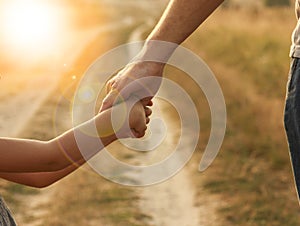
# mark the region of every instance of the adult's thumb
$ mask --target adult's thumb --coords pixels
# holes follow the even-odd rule
[[[112,107],[115,102],[116,104],[118,97],[119,99],[119,92],[115,89],[111,90],[110,91],[103,100],[102,103],[101,107],[100,108],[100,112],[104,111]]]

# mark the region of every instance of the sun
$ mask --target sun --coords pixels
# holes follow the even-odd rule
[[[49,3],[52,1],[42,1],[24,0],[20,1],[14,0],[5,1],[1,5],[1,35],[6,41],[10,45],[20,49],[25,48],[40,48],[44,45],[46,45],[50,42],[53,41],[58,32],[57,29],[59,26],[59,18],[57,14],[57,11],[54,6]]]

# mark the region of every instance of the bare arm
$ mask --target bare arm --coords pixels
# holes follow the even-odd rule
[[[101,124],[101,122],[109,122],[109,112],[107,111],[97,116],[93,119],[75,128],[70,130],[58,137],[50,141],[46,142],[32,140],[1,138],[0,141],[0,172],[12,172],[16,173],[35,172],[48,172],[61,170],[69,166],[73,162],[77,162],[84,159],[76,142],[75,132],[80,131],[85,127],[93,125],[94,122]],[[116,139],[114,135],[104,137],[100,137],[104,147],[112,142]],[[100,130],[101,131],[107,130],[109,126],[105,123],[102,123]],[[92,156],[98,149],[96,150],[90,150],[90,156]],[[83,136],[82,139],[89,139],[89,135]]]
[[[158,40],[176,43],[176,44],[180,44],[196,30],[199,26],[224,0],[171,0],[163,15],[160,20],[147,39],[148,40]]]
[[[112,108],[99,114],[89,121],[80,125],[77,127],[68,131],[60,136],[48,142],[44,142],[32,140],[13,139],[5,138],[0,138],[0,173],[13,173],[56,172],[58,177],[64,176],[65,173],[71,172],[77,168],[72,163],[83,163],[88,159],[100,151],[103,147],[108,145],[116,139],[116,131],[119,137],[130,137],[132,133],[136,137],[142,137],[147,129],[146,124],[149,120],[148,116],[152,113],[149,108],[144,108],[140,102],[136,103],[131,110],[126,106],[130,100],[122,104],[118,105],[113,108],[117,115],[129,114],[129,121],[130,131],[126,128],[126,123],[122,121],[119,128],[113,128],[112,124]],[[96,128],[94,135],[89,133],[91,127]],[[84,150],[80,149],[78,145],[78,140],[83,146]],[[82,151],[84,151],[84,158],[82,155]]]
[[[174,50],[177,45],[179,45],[191,35],[207,18],[224,0],[171,0],[159,21],[153,30],[148,37],[145,44],[144,49],[141,58],[146,57],[143,54],[147,55],[152,54],[151,59],[153,56],[153,54],[157,54],[156,51],[160,54],[159,59],[166,61],[170,56]],[[162,46],[158,43],[152,43],[151,41],[163,41],[176,44],[176,45],[166,45]]]
[[[71,164],[67,167],[64,169],[58,171],[50,172],[46,172],[24,173],[4,173],[0,172],[0,178],[4,179],[17,183],[33,187],[40,188],[46,187],[58,181],[71,173],[81,166],[81,165],[85,163],[85,160],[82,160],[79,162]]]
[[[140,54],[136,57],[137,62],[126,67],[108,82],[109,90],[110,91],[103,102],[101,110],[104,110],[110,108],[119,96],[119,92],[134,80],[138,80],[148,76],[162,76],[164,65],[165,64],[146,61],[155,59],[166,62],[176,48],[176,46],[181,44],[184,40],[188,38],[224,0],[171,0],[168,5],[159,21],[147,39],[143,49]],[[136,86],[132,86],[129,92],[123,93],[122,97],[126,99],[132,94],[138,94],[141,90],[141,85]],[[145,83],[143,90],[151,90],[153,96],[157,91],[160,84],[151,87],[151,85]],[[154,41],[161,41],[168,42],[167,44],[159,43]],[[143,103],[146,104],[152,98],[149,98]]]

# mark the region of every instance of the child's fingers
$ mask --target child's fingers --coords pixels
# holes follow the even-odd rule
[[[139,122],[135,127],[134,129],[140,134],[143,136],[144,135],[147,128],[146,121],[145,117],[144,119],[139,121]]]
[[[146,106],[150,106],[149,107],[153,106],[153,101],[151,100],[149,100]]]
[[[132,138],[136,138],[140,135],[139,134],[135,129],[131,129],[131,132]]]
[[[150,121],[150,118],[148,117],[146,117],[146,123],[147,125]]]
[[[150,108],[146,107],[144,108],[146,117],[148,117],[152,114],[152,110]]]
[[[143,98],[141,101],[144,107],[149,106],[153,106],[152,97],[145,97],[147,98]]]
[[[140,138],[144,136],[145,135],[145,131],[147,130],[141,130],[131,129],[132,135],[133,133],[134,138]]]

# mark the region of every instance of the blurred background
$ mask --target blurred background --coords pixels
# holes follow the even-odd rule
[[[200,140],[192,158],[184,169],[170,180],[158,185],[143,188],[127,187],[112,183],[95,173],[86,165],[61,181],[44,189],[35,189],[0,180],[0,191],[13,213],[19,225],[140,225],[189,225],[212,226],[242,225],[249,226],[282,225],[295,226],[300,224],[300,216],[283,125],[283,113],[286,83],[289,67],[289,56],[290,36],[296,24],[293,1],[285,0],[227,0],[183,45],[205,60],[216,76],[224,93],[227,109],[227,131],[221,150],[213,164],[204,173],[197,172],[198,166],[210,133],[210,113],[205,97],[189,76],[173,67],[166,67],[165,76],[181,85],[191,97],[197,107],[201,124]],[[146,38],[162,13],[169,1],[147,0],[50,0],[34,1],[0,0],[0,136],[48,140],[58,135],[72,126],[71,109],[74,93],[81,78],[89,66],[100,56],[118,45]],[[162,105],[161,110],[166,118],[170,118],[168,132],[173,135],[172,145],[176,144],[180,128],[178,116],[170,105]],[[117,143],[111,146],[111,152],[123,161],[134,161],[136,154],[132,152],[119,153],[121,145]]]

